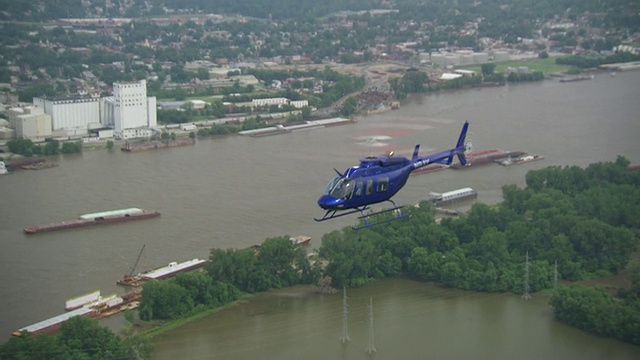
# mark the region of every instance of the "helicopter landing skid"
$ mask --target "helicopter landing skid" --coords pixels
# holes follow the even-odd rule
[[[369,227],[412,216],[411,215],[402,213],[401,210],[404,206],[398,207],[395,202],[391,200],[386,200],[393,204],[393,208],[383,210],[378,212],[367,214],[364,212],[370,208],[369,205],[358,208],[348,210],[343,212],[339,210],[327,210],[325,214],[322,218],[314,218],[315,221],[320,222],[337,218],[349,215],[356,213],[360,213],[362,215],[357,219],[363,219],[365,224],[358,226],[351,226],[355,230],[359,230],[363,228]],[[369,221],[371,217],[378,215],[384,214],[389,212],[395,212],[395,216],[373,223]]]
[[[364,210],[368,209],[368,206],[367,206],[360,208],[352,209],[348,211],[337,213],[341,210],[327,210],[325,214],[322,218],[318,219],[319,218],[314,218],[315,221],[320,222],[333,219],[360,212],[363,213]]]
[[[364,224],[357,226],[352,226],[353,230],[358,230],[369,227],[386,223],[404,218],[410,217],[410,214],[402,214],[401,209],[405,206],[397,206],[392,200],[388,200],[395,206],[392,208],[383,210],[378,212],[367,214],[364,213],[364,209],[360,211],[362,215],[358,219],[364,219]],[[395,216],[384,219],[373,223],[368,220],[373,217],[379,215],[385,214],[390,212],[394,212]]]

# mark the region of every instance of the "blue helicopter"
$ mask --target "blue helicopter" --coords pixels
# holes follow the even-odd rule
[[[364,225],[353,228],[356,230],[407,217],[391,198],[405,185],[412,171],[431,164],[438,164],[452,165],[453,157],[457,156],[462,166],[467,164],[465,153],[468,150],[465,141],[469,123],[465,122],[463,126],[455,148],[420,157],[418,155],[420,144],[416,145],[411,159],[391,153],[387,155],[372,156],[361,159],[359,165],[348,168],[343,174],[334,169],[338,175],[329,181],[322,195],[318,200],[318,205],[326,211],[323,217],[313,219],[320,222],[356,213],[362,214],[359,218],[364,220]],[[394,207],[379,212],[366,214],[365,212],[370,206],[385,201],[390,202]],[[371,217],[388,212],[395,212],[395,216],[376,223],[369,222]]]

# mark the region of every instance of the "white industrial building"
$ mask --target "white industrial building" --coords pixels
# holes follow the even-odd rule
[[[147,97],[146,88],[146,80],[113,84],[113,96],[105,97],[77,96],[49,98],[45,97],[34,97],[32,106],[23,108],[9,109],[9,124],[16,132],[16,137],[27,138],[60,137],[77,137],[88,136],[91,130],[103,130],[97,132],[102,136],[112,136],[119,139],[125,139],[151,136],[157,125],[156,97]],[[113,131],[104,131],[108,129]]]
[[[7,111],[9,119],[9,125],[14,131],[16,137],[21,138],[44,138],[52,136],[52,116],[45,113],[43,107],[30,106],[20,108],[12,108]]]
[[[33,97],[33,105],[43,109],[45,113],[51,115],[51,131],[54,136],[70,136],[87,135],[91,125],[96,126],[100,126],[100,99],[95,97],[77,96],[70,97],[55,97],[51,98],[43,97]]]
[[[117,83],[113,84],[113,97],[103,98],[102,115],[103,120],[102,124],[113,128],[115,137],[119,139],[125,139],[150,136],[153,129],[157,128],[157,122],[156,97],[147,97],[145,79],[137,82]]]
[[[289,103],[289,99],[281,97],[279,98],[271,98],[253,99],[252,102],[252,107],[263,106],[281,105],[285,105]]]
[[[456,66],[463,65],[480,64],[489,62],[491,58],[489,53],[485,52],[474,52],[470,50],[458,50],[454,52],[435,52],[430,54],[422,53],[420,55],[420,60],[424,63],[429,61],[435,65],[442,66]],[[508,60],[508,52],[506,58],[499,56],[494,60]]]
[[[293,101],[294,100],[290,101],[290,105],[295,107],[296,108],[301,108],[307,106],[308,106],[308,100],[299,100]]]

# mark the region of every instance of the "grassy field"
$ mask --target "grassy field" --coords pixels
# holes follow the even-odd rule
[[[568,71],[571,67],[567,65],[557,65],[555,62],[556,57],[551,56],[545,59],[536,58],[519,60],[512,60],[499,62],[495,62],[496,65],[495,72],[504,72],[510,67],[514,68],[521,67],[527,67],[533,71],[541,71],[546,75]],[[455,68],[470,70],[478,72],[481,72],[481,65],[474,65],[472,66],[459,66]]]

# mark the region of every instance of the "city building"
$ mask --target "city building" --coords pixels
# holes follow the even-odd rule
[[[9,127],[15,131],[15,136],[19,138],[42,139],[49,137],[72,138],[89,138],[98,136],[99,138],[112,137],[119,139],[126,139],[152,136],[157,126],[156,97],[147,97],[146,86],[146,80],[136,82],[118,83],[113,83],[113,96],[103,97],[92,96],[38,97],[33,97],[33,105],[12,107],[6,111]]]
[[[101,111],[104,126],[112,127],[114,130],[114,137],[118,139],[126,139],[151,136],[153,133],[153,129],[157,128],[157,121],[156,98],[147,96],[145,79],[135,82],[113,83],[113,96],[103,98],[103,105]]]
[[[65,97],[33,97],[33,105],[40,108],[51,117],[51,123],[50,136],[67,137],[74,137],[88,135],[88,129],[91,127],[99,127],[101,122],[99,110],[100,106],[100,98],[88,96],[69,96]],[[20,136],[16,131],[16,136]]]
[[[29,106],[23,107],[15,107],[7,110],[8,120],[8,124],[11,129],[13,129],[13,132],[3,132],[6,134],[14,135],[19,138],[42,139],[52,136],[52,117],[48,114],[45,113],[43,107]]]

